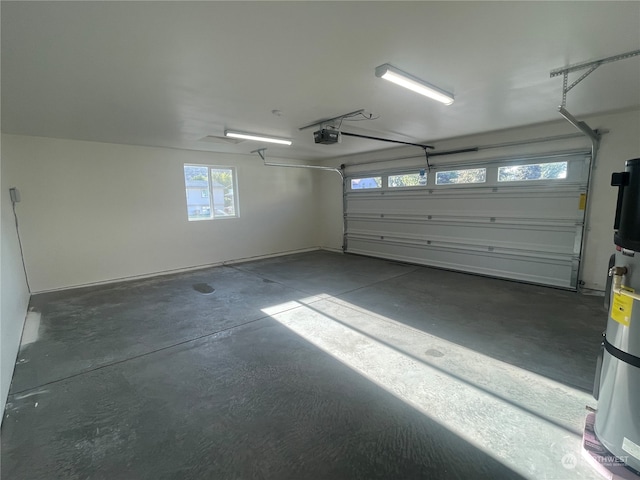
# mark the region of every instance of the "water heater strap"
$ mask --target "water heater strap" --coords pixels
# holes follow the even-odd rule
[[[614,346],[605,338],[604,341],[604,345],[608,353],[614,357],[620,360],[637,368],[640,368],[640,357],[638,357],[623,351]]]

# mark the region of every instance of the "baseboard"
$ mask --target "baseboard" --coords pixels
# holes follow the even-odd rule
[[[310,248],[299,249],[249,257],[246,257],[207,264],[198,265],[175,269],[154,272],[138,275],[116,278],[102,281],[79,284],[54,289],[40,290],[31,293],[35,295],[50,293],[89,287],[99,286],[144,279],[189,272],[210,268],[244,263],[247,262],[307,252],[322,250],[322,247],[308,247]]]
[[[320,250],[325,251],[336,253],[344,253],[342,249],[341,248],[323,247],[319,247]]]

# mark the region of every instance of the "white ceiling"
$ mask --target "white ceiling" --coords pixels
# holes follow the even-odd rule
[[[412,142],[422,142],[558,119],[563,79],[548,76],[551,69],[640,49],[640,2],[114,2],[1,2],[2,94],[2,131],[8,133],[248,154],[263,144],[247,141],[236,145],[201,141],[208,135],[222,135],[225,128],[293,138],[293,147],[269,146],[269,156],[315,160],[392,146],[381,142],[345,137],[341,145],[314,145],[311,129],[300,132],[298,128],[320,119],[363,109],[379,118],[371,121],[343,122],[343,130]],[[600,67],[568,94],[567,109],[576,116],[640,105],[640,56]],[[444,106],[377,78],[373,69],[387,62],[456,94],[455,104]]]

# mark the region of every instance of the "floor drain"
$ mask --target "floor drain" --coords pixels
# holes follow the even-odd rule
[[[193,289],[200,293],[205,294],[210,294],[212,293],[216,290],[208,284],[206,283],[198,283],[193,285]]]
[[[441,352],[435,349],[430,349],[426,351],[425,350],[425,354],[433,357],[441,357],[445,355]]]

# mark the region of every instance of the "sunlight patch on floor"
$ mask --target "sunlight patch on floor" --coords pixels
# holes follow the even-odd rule
[[[39,336],[39,331],[41,319],[41,315],[38,311],[30,310],[27,314],[24,325],[21,340],[21,346],[28,345],[38,340]]]
[[[307,300],[301,303],[289,302],[285,310],[281,304],[262,310],[283,325],[362,375],[525,477],[533,479],[566,480],[573,478],[600,478],[581,457],[581,432],[585,415],[585,405],[595,403],[590,395],[541,376],[487,356],[337,299]]]

